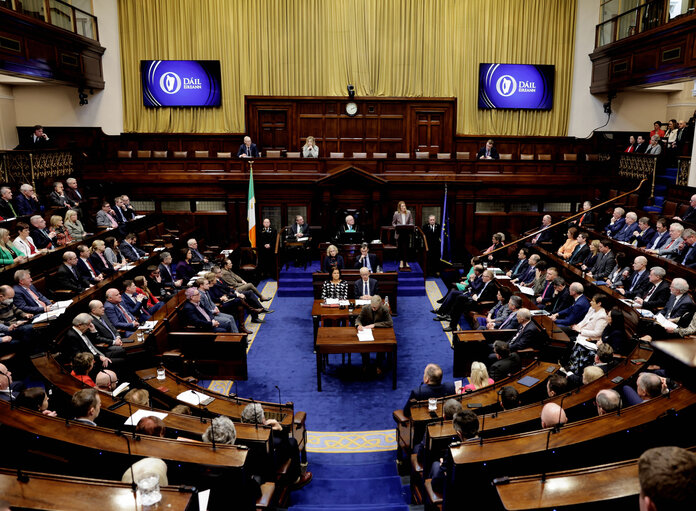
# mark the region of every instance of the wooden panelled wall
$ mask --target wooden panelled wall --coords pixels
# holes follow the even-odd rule
[[[297,151],[304,145],[307,136],[314,136],[322,154],[327,155],[331,152],[353,153],[358,152],[384,152],[388,153],[426,151],[434,154],[440,152],[452,152],[455,134],[456,98],[393,98],[357,97],[353,99],[357,106],[357,114],[351,117],[345,112],[345,107],[351,100],[347,97],[287,97],[245,96],[247,132],[262,150],[274,149],[278,150]]]

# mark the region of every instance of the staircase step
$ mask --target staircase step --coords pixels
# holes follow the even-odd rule
[[[342,465],[336,464],[323,464],[312,462],[310,470],[317,476],[324,479],[332,478],[345,479],[354,477],[364,477],[368,475],[371,477],[394,477],[398,476],[398,472],[395,460],[387,463],[357,464]]]
[[[343,509],[384,509],[390,507],[394,509],[404,509],[403,490],[400,477],[396,476],[386,477],[338,478],[323,478],[315,475],[311,483],[311,491],[307,491],[309,487],[301,492],[294,492],[291,496],[292,510],[302,509],[302,506],[320,506],[330,510],[339,507]]]

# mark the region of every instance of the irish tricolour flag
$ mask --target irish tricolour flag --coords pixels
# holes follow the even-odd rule
[[[250,169],[250,175],[248,195],[248,211],[247,215],[248,225],[248,235],[251,247],[256,247],[256,234],[255,211],[255,198],[254,189],[253,174],[253,170]]]

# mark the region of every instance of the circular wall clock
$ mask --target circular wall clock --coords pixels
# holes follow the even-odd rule
[[[356,103],[354,102],[351,102],[347,103],[345,108],[347,115],[351,116],[355,116],[357,114],[358,108]]]

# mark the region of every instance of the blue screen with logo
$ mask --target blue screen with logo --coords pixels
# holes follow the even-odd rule
[[[216,107],[221,105],[221,86],[220,61],[149,60],[141,62],[141,74],[144,105],[150,107]]]
[[[550,110],[553,105],[554,79],[555,65],[498,64],[481,63],[479,67],[479,93],[478,106],[482,109],[527,109]]]

